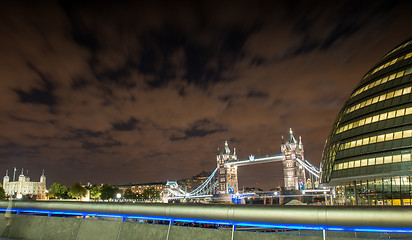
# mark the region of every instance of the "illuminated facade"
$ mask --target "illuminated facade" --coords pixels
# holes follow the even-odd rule
[[[412,38],[395,48],[383,57],[362,79],[342,108],[333,126],[331,133],[326,142],[322,158],[322,183],[334,187],[335,191],[335,203],[349,205],[411,205],[412,179],[412,163],[411,159],[412,141]]]
[[[18,176],[18,181],[10,181],[7,170],[6,174],[3,179],[3,187],[7,196],[15,197],[19,195],[24,196],[28,196],[33,197],[39,199],[46,199],[46,178],[43,172],[40,178],[40,182],[31,182],[30,177],[23,175],[23,168],[19,177]]]
[[[302,142],[300,137],[299,140],[299,144],[296,140],[293,135],[292,129],[290,129],[289,138],[287,141],[283,141],[283,136],[282,139],[281,150],[283,157],[284,183],[285,188],[289,190],[297,190],[301,189],[306,184],[306,180],[305,171],[302,165],[297,162],[296,158],[304,159],[304,151]]]
[[[231,152],[227,142],[226,140],[224,149],[221,153],[217,155],[218,179],[219,180],[217,188],[217,192],[221,194],[233,194],[238,193],[238,183],[237,170],[237,166],[225,165],[225,163],[237,160],[236,149],[234,149],[234,153],[230,154]]]

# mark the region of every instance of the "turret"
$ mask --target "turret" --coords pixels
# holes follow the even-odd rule
[[[3,188],[5,184],[9,182],[8,170],[6,170],[6,174],[3,179]]]
[[[40,178],[40,182],[42,183],[46,183],[46,177],[44,171],[44,170],[43,168],[42,174]]]

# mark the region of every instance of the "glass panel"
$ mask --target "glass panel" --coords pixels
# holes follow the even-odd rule
[[[383,157],[377,157],[376,160],[376,164],[383,164]]]
[[[369,166],[374,165],[375,165],[375,158],[371,158],[369,159],[368,160],[368,164]]]
[[[401,162],[401,155],[394,155],[393,157],[393,161],[394,163],[399,162]]]
[[[393,140],[393,133],[390,133],[386,134],[385,140],[388,141]]]
[[[377,138],[377,142],[383,142],[385,138],[385,136],[383,133],[381,136],[380,134]]]
[[[355,167],[360,167],[360,163],[361,161],[360,160],[356,160],[355,163]]]
[[[392,156],[385,156],[384,158],[384,162],[385,164],[392,163]]]
[[[405,109],[400,109],[396,111],[396,115],[397,117],[402,116],[404,115],[405,111]]]
[[[368,159],[362,159],[361,162],[361,166],[367,166]]]
[[[405,161],[410,161],[411,159],[411,154],[402,154],[402,159],[403,163]]]
[[[392,111],[388,113],[388,118],[394,118],[396,114],[396,111]]]
[[[403,131],[403,138],[407,138],[412,136],[412,130],[407,130]]]
[[[378,137],[374,136],[372,137],[370,137],[370,142],[371,144],[376,142],[376,138]]]
[[[394,135],[394,139],[398,139],[402,138],[402,131],[398,131],[400,132],[395,132]]]

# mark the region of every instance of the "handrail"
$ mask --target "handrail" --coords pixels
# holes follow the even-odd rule
[[[15,209],[35,209],[47,211],[65,211],[116,214],[147,216],[157,216],[171,219],[178,218],[198,219],[228,221],[233,224],[245,222],[252,223],[259,223],[282,224],[315,225],[330,229],[337,226],[344,227],[362,227],[395,228],[405,228],[412,232],[412,208],[408,207],[394,207],[376,206],[372,207],[362,206],[351,207],[323,206],[272,206],[240,205],[229,205],[197,204],[193,205],[179,204],[160,204],[154,203],[150,204],[90,203],[79,202],[75,203],[71,202],[14,202],[12,208]],[[0,208],[6,209],[10,203],[3,201],[0,204]]]

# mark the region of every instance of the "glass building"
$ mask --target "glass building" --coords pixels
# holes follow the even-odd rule
[[[331,133],[326,142],[322,158],[322,174],[321,178],[323,185],[334,187],[334,203],[344,205],[411,205],[412,193],[412,163],[411,159],[412,141],[412,37],[393,49],[387,54],[368,72],[363,77],[342,108],[333,126]]]

